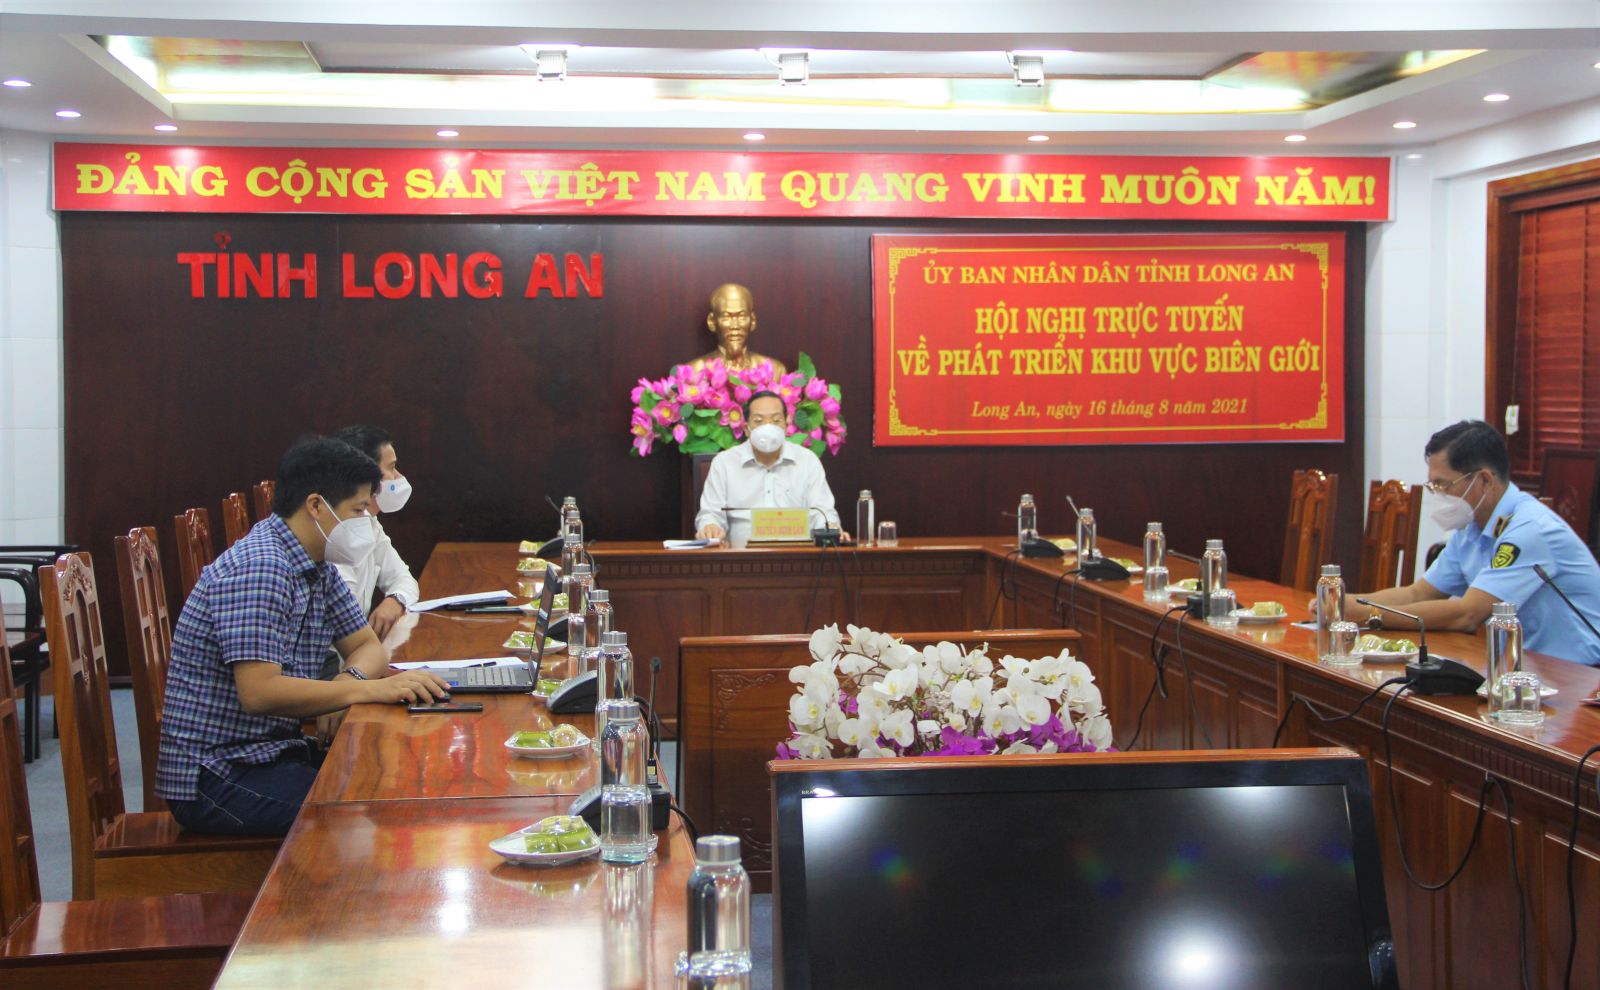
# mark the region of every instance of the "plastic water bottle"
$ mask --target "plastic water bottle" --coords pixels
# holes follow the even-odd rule
[[[649,749],[649,737],[642,721],[638,703],[631,699],[609,701],[606,706],[606,723],[601,738],[601,858],[606,862],[625,863],[643,862],[650,854],[650,797],[646,779],[646,755]]]
[[[590,564],[579,563],[563,576],[562,589],[567,595],[567,641],[569,645],[569,656],[581,653],[584,644],[589,592],[593,585]]]
[[[751,967],[751,882],[741,863],[739,838],[726,835],[701,836],[696,845],[696,866],[687,883],[688,948],[678,961],[679,986],[701,990],[749,990]]]
[[[1345,588],[1339,565],[1330,564],[1322,566],[1315,593],[1316,615],[1315,648],[1318,660],[1325,662],[1338,662],[1341,658],[1335,655],[1331,626],[1336,622],[1344,621]]]
[[[1219,628],[1236,628],[1238,623],[1237,617],[1232,614],[1235,603],[1234,593],[1228,589],[1227,559],[1222,540],[1212,539],[1206,541],[1206,548],[1201,560],[1200,584],[1205,606],[1205,620],[1208,625]]]
[[[564,533],[560,566],[563,577],[572,573],[573,568],[582,560],[583,546],[581,537],[572,533]]]
[[[1037,507],[1031,494],[1022,494],[1017,510],[1018,542],[1019,547],[1028,541],[1038,538]]]
[[[1101,556],[1097,549],[1097,525],[1092,508],[1085,508],[1079,511],[1077,519],[1076,535],[1077,555],[1080,562]]]
[[[867,546],[872,545],[875,532],[875,503],[871,491],[865,489],[860,492],[856,509],[856,522],[855,541],[858,546]]]
[[[569,644],[569,657],[577,657],[577,667],[576,674],[598,669],[598,657],[603,633],[612,631],[614,623],[614,614],[607,590],[597,588],[587,592],[584,628],[584,637],[575,654],[575,647]]]
[[[1169,573],[1166,563],[1166,540],[1162,522],[1148,522],[1143,544],[1144,549],[1143,597],[1147,602],[1166,603],[1169,599],[1167,589],[1169,582]]]
[[[563,536],[570,535],[576,536],[580,545],[584,539],[584,528],[578,507],[575,502],[564,510],[563,527]]]
[[[1505,674],[1522,669],[1522,628],[1514,603],[1498,602],[1492,606],[1492,615],[1485,625],[1488,640],[1487,661],[1487,689],[1488,713],[1497,719],[1506,702],[1501,682]]]
[[[620,631],[611,631],[602,634],[597,666],[596,743],[602,738],[608,715],[608,702],[614,700],[632,700],[634,696],[634,671],[633,657],[627,646],[627,633]]]

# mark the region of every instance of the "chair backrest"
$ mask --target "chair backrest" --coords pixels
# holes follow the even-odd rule
[[[1398,480],[1376,481],[1370,483],[1362,550],[1361,566],[1357,591],[1372,592],[1408,583],[1415,569],[1423,489],[1421,485],[1406,486]]]
[[[114,538],[130,671],[132,678],[141,757],[144,770],[144,811],[165,810],[165,802],[155,794],[154,784],[159,751],[160,727],[168,665],[170,661],[172,637],[156,529],[152,526],[132,528],[127,535]]]
[[[189,509],[174,518],[179,568],[179,585],[181,601],[186,601],[199,579],[201,571],[215,558],[208,512],[202,507]]]
[[[62,555],[53,567],[43,570],[43,599],[54,680],[54,701],[59,723],[73,866],[73,899],[91,899],[94,895],[94,855],[97,839],[120,821],[125,811],[98,596],[89,553]]]
[[[0,942],[32,912],[41,901],[34,837],[25,778],[21,735],[9,655],[4,639],[0,636],[0,840],[6,844],[0,851]]]
[[[1567,522],[1584,542],[1593,549],[1596,545],[1597,492],[1600,488],[1600,450],[1587,450],[1568,448],[1547,448],[1544,453],[1540,482],[1539,495],[1550,500],[1550,507]]]
[[[234,492],[221,501],[221,509],[225,539],[224,549],[231,546],[245,535],[250,530],[250,522],[243,493]]]
[[[271,505],[275,492],[275,480],[268,479],[256,483],[252,488],[252,498],[256,521],[261,521],[271,514]]]
[[[687,637],[680,640],[678,753],[678,795],[687,814],[707,833],[738,835],[742,841],[744,865],[757,891],[769,890],[773,854],[767,762],[774,758],[776,745],[788,736],[788,710],[796,687],[789,679],[790,668],[810,662],[809,635],[760,635],[756,636]],[[986,641],[995,660],[1007,654],[1033,659],[1071,649],[1075,655],[1083,650],[1079,633],[1065,629],[905,633],[898,638],[917,648],[946,640],[974,647]]]
[[[1338,476],[1314,468],[1294,471],[1279,583],[1305,592],[1315,589],[1319,566],[1331,559],[1334,531],[1333,515],[1336,502]]]

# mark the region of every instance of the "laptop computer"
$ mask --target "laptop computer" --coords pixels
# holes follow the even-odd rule
[[[490,693],[527,694],[532,692],[537,683],[547,642],[549,619],[558,582],[554,567],[547,565],[535,618],[535,646],[526,665],[516,665],[437,669],[431,671],[448,682],[453,694],[479,694]]]

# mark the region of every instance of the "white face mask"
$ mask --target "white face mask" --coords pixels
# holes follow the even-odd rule
[[[326,542],[324,558],[327,562],[337,565],[356,566],[367,558],[374,549],[377,537],[373,518],[364,512],[356,516],[338,521],[330,534],[324,531],[321,524],[313,517],[313,522]],[[331,503],[324,502],[332,513]]]
[[[392,480],[388,479],[381,481],[376,497],[376,503],[380,511],[387,513],[395,512],[404,507],[412,493],[412,487],[409,482],[403,475]]]
[[[784,442],[784,427],[769,423],[765,423],[751,430],[750,438],[752,445],[759,452],[768,454],[778,451]]]
[[[1433,521],[1443,529],[1451,532],[1462,529],[1472,521],[1487,492],[1478,498],[1477,504],[1468,504],[1464,497],[1445,494],[1436,496],[1437,502],[1430,514]],[[1475,475],[1473,480],[1467,487],[1468,492],[1481,475]]]

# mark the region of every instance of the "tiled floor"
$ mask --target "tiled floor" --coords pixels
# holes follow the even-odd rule
[[[51,737],[52,712],[51,699],[46,697],[41,708],[42,750],[39,757],[25,769],[34,824],[43,898],[47,900],[65,900],[71,898],[71,858],[59,741]],[[142,771],[131,690],[113,690],[112,698],[126,805],[131,810],[142,809]],[[754,967],[753,990],[765,990],[772,985],[772,924],[770,895],[756,895],[752,904],[752,923]],[[662,743],[662,763],[667,768],[675,767],[675,743]]]

